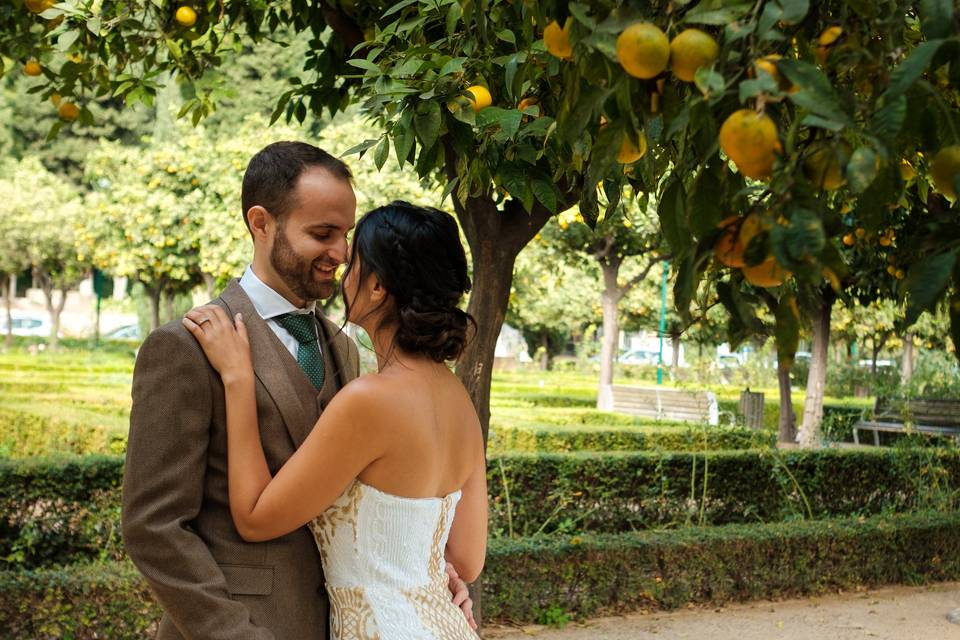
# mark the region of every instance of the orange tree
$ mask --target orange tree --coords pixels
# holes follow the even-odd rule
[[[15,73],[32,59],[39,64],[44,95],[57,91],[80,106],[78,122],[90,122],[83,96],[109,92],[130,102],[151,100],[165,71],[176,71],[189,98],[181,112],[197,121],[213,109],[215,93],[204,84],[205,72],[220,65],[220,51],[288,29],[315,33],[304,67],[278,99],[276,114],[303,120],[309,112],[336,111],[357,100],[383,132],[358,145],[381,165],[390,159],[444,182],[472,250],[474,289],[469,306],[481,329],[458,369],[487,425],[493,345],[506,309],[514,258],[550,216],[576,203],[591,225],[617,206],[624,186],[655,197],[661,227],[678,273],[674,296],[681,316],[704,283],[728,311],[732,343],[764,330],[753,310],[763,305],[775,316],[783,406],[789,409],[789,371],[803,315],[822,302],[825,281],[841,299],[861,280],[843,255],[843,236],[850,231],[842,206],[867,233],[881,234],[892,214],[905,208],[919,219],[897,238],[903,279],[889,285],[892,294],[906,299],[911,319],[951,295],[954,338],[960,331],[957,255],[960,233],[954,206],[960,162],[957,114],[960,73],[957,14],[951,0],[859,0],[853,1],[763,0],[526,2],[522,0],[291,1],[282,3],[207,0],[178,3],[77,1],[33,12],[14,1],[0,9],[0,52]],[[176,19],[181,4],[189,4],[195,14],[187,21]],[[900,173],[904,158],[918,174],[907,182]],[[649,150],[636,162],[617,162],[622,153],[639,156],[645,143]],[[785,410],[780,435],[789,439],[793,426]],[[608,206],[600,210],[595,186],[601,182]]]

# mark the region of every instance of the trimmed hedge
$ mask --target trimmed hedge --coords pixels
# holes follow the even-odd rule
[[[775,446],[776,435],[770,432],[756,432],[748,428],[692,427],[687,426],[665,427],[609,426],[599,427],[578,425],[562,427],[527,425],[513,427],[499,425],[491,429],[488,449],[489,453],[514,452],[640,451],[691,451],[766,448]]]
[[[49,417],[32,412],[10,408],[0,407],[0,457],[21,458],[50,456],[101,454],[120,454],[126,449],[127,437],[126,432],[100,425],[93,426]]]
[[[508,454],[490,457],[488,469],[491,535],[510,537],[549,533],[615,533],[698,524],[711,525],[781,521],[911,511],[928,508],[955,509],[960,503],[960,452],[926,449],[796,451],[761,450],[701,453]],[[25,567],[123,557],[119,525],[122,459],[115,457],[89,457],[64,460],[0,462],[0,563]]]
[[[551,609],[582,616],[642,608],[671,609],[690,603],[720,603],[764,598],[798,596],[857,587],[960,579],[960,514],[927,512],[910,515],[758,525],[742,525],[580,537],[549,537],[491,541],[483,579],[483,617],[490,622],[535,622]],[[78,565],[52,570],[0,572],[0,625],[9,640],[43,640],[68,637],[78,640],[143,638],[154,631],[159,612],[143,581],[127,561]]]

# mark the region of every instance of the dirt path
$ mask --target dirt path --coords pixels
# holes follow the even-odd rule
[[[517,640],[532,637],[540,640],[795,640],[861,640],[867,638],[886,640],[960,640],[960,625],[949,622],[946,615],[960,605],[960,582],[918,587],[898,587],[780,602],[759,602],[733,605],[719,609],[695,609],[666,613],[637,614],[588,620],[582,623],[570,623],[563,630],[540,626],[516,627],[487,627],[483,639]]]

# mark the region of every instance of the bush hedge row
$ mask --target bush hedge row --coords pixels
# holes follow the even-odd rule
[[[498,426],[491,428],[488,451],[492,453],[511,452],[644,451],[691,451],[765,448],[774,446],[776,437],[772,432],[757,432],[747,428],[695,427],[683,426],[663,427],[609,426],[603,427],[581,426],[554,427],[550,426],[525,425],[521,426]]]
[[[755,525],[739,525],[607,535],[557,536],[491,541],[483,579],[483,614],[485,621],[535,622],[556,611],[579,617],[641,608],[670,609],[691,603],[716,604],[733,601],[806,595],[856,587],[960,579],[960,513],[925,512],[907,515]],[[127,561],[70,565],[57,569],[0,572],[0,626],[9,640],[72,638],[76,640],[143,638],[153,631],[160,613],[142,579]]]
[[[706,525],[779,521],[913,511],[927,508],[954,509],[960,504],[960,452],[927,449],[797,451],[758,450],[702,453],[505,454],[490,457],[488,468],[491,536],[516,537],[547,533],[615,533],[699,524]],[[84,558],[105,559],[123,557],[119,526],[122,459],[118,457],[88,457],[62,460],[7,461],[0,463],[0,564],[32,567],[74,562]]]
[[[102,454],[119,454],[126,450],[127,436],[125,432],[102,425],[90,425],[46,416],[28,411],[18,410],[7,407],[0,407],[0,457],[15,458],[73,455]]]

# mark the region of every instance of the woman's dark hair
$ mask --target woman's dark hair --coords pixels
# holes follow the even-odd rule
[[[360,219],[354,232],[350,261],[344,276],[351,270],[358,268],[357,281],[361,283],[371,275],[376,275],[394,302],[381,322],[398,326],[394,345],[409,353],[423,354],[438,362],[458,359],[468,342],[468,328],[477,326],[473,318],[457,306],[471,286],[467,271],[466,258],[455,219],[451,215],[436,209],[417,206],[398,200],[369,212]],[[348,317],[350,305],[344,291],[344,303]]]

